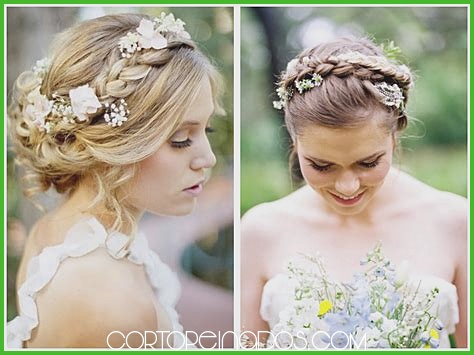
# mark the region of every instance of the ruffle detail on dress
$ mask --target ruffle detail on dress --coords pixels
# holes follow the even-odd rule
[[[29,262],[25,281],[18,290],[19,315],[7,324],[7,348],[22,348],[23,342],[30,339],[32,330],[38,326],[38,312],[36,302],[36,295],[42,289],[53,279],[62,261],[69,257],[79,257],[87,254],[95,250],[99,247],[105,247],[110,255],[115,258],[125,257],[124,247],[130,238],[125,235],[117,232],[108,233],[101,223],[95,217],[89,216],[76,223],[68,232],[63,243],[44,248],[40,254],[31,258]],[[155,296],[170,318],[174,331],[182,331],[182,327],[179,323],[177,313],[174,308],[180,295],[180,285],[176,274],[165,264],[159,258],[149,247],[145,236],[139,233],[129,247],[128,260],[136,264],[143,265],[154,292]],[[176,336],[173,338],[180,344],[183,340]]]
[[[279,315],[281,311],[285,309],[286,306],[292,302],[294,295],[293,289],[297,286],[284,274],[277,274],[276,276],[269,280],[265,285],[262,292],[262,300],[260,310],[261,318],[266,321],[271,329],[278,323],[280,318]]]
[[[131,246],[128,259],[135,264],[143,265],[155,295],[159,303],[163,308],[170,319],[174,331],[183,334],[183,328],[179,321],[179,316],[175,309],[176,304],[180,296],[181,291],[181,287],[176,273],[171,270],[168,265],[162,262],[158,255],[149,248],[147,240],[144,234],[139,233]],[[184,338],[176,333],[173,333],[173,347],[178,348],[184,347]]]

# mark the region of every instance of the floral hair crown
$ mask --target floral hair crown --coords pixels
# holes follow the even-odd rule
[[[166,15],[163,11],[158,19],[158,16],[152,21],[146,19],[142,19],[139,26],[136,30],[136,32],[130,32],[119,40],[119,46],[123,57],[130,58],[134,53],[143,49],[147,49],[152,48],[157,50],[165,48],[168,44],[168,40],[163,36],[166,34],[174,36],[181,39],[189,40],[191,37],[188,32],[184,29],[185,22],[178,18],[176,20],[172,13]]]
[[[295,88],[301,94],[314,88],[322,86],[323,78],[319,73],[310,73],[308,78],[304,78],[300,80],[296,80],[289,86],[280,85],[276,90],[279,101],[273,101],[274,108],[281,110],[285,108],[295,93]],[[402,89],[395,83],[390,85],[385,81],[374,83],[375,87],[381,95],[380,96],[379,101],[386,106],[393,106],[402,111],[404,110],[404,98]],[[392,65],[384,57],[374,56],[366,56],[358,52],[350,52],[336,56],[337,59],[355,63],[361,59],[368,60],[375,63]],[[286,69],[286,73],[295,73],[298,60],[295,58],[289,62]],[[397,67],[399,70],[409,72],[407,67],[403,65]],[[303,57],[303,62],[307,61],[308,57]]]
[[[110,127],[118,127],[128,120],[129,112],[127,104],[123,98],[110,102],[101,103],[95,93],[94,89],[87,84],[71,89],[68,94],[63,96],[53,92],[51,99],[41,93],[41,84],[49,69],[50,63],[47,57],[36,62],[33,71],[38,84],[27,96],[28,105],[25,110],[28,117],[41,131],[48,133],[53,132],[55,126],[62,122],[71,124],[75,124],[87,121],[90,115],[101,109],[104,111],[104,120]],[[191,38],[188,32],[183,29],[185,24],[181,19],[176,19],[172,13],[168,14],[161,13],[161,15],[153,20],[142,19],[135,32],[130,32],[119,40],[118,44],[122,57],[131,58],[134,53],[142,50],[152,48],[156,50],[167,48],[168,42],[164,35],[186,40]]]

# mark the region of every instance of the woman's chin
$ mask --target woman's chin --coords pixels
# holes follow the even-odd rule
[[[196,199],[193,199],[193,200],[187,203],[172,205],[174,206],[169,206],[166,210],[160,209],[149,209],[148,212],[160,216],[177,217],[186,216],[194,212],[196,205]]]

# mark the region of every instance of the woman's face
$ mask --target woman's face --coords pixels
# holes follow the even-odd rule
[[[379,120],[375,118],[356,128],[329,128],[314,124],[304,128],[302,134],[298,135],[296,142],[298,157],[302,173],[306,181],[313,189],[319,193],[333,210],[342,215],[355,215],[364,210],[376,192],[382,185],[391,166],[393,154],[394,142],[392,135],[379,125]]]
[[[197,97],[188,108],[178,129],[167,142],[160,147],[154,154],[139,163],[137,174],[132,183],[131,195],[131,203],[139,209],[162,215],[185,215],[193,211],[198,195],[202,192],[205,179],[205,171],[215,165],[216,159],[211,149],[207,135],[210,118],[214,111],[212,92],[209,80],[205,78],[198,89]]]

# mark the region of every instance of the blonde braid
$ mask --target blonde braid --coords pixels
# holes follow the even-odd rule
[[[17,163],[26,168],[24,193],[29,197],[53,187],[60,193],[72,193],[85,177],[91,177],[98,192],[90,208],[102,203],[114,219],[113,228],[118,230],[125,223],[135,226],[132,206],[128,203],[126,184],[135,176],[136,164],[152,154],[167,141],[180,123],[184,113],[196,95],[196,88],[206,76],[210,79],[217,113],[220,109],[218,97],[220,93],[219,75],[211,63],[196,47],[193,41],[170,36],[166,49],[143,49],[126,58],[122,57],[118,43],[120,38],[137,29],[144,16],[132,14],[106,16],[82,22],[59,35],[54,46],[49,69],[41,84],[31,70],[19,76],[14,86],[11,104],[8,113],[11,136]],[[87,84],[92,88],[102,104],[125,99],[130,111],[126,124],[112,128],[104,122],[105,108],[100,108],[85,121],[74,124],[59,122],[52,135],[41,131],[29,118],[26,109],[29,104],[28,95],[40,85],[41,94],[51,98],[54,92],[67,97],[70,89]]]

